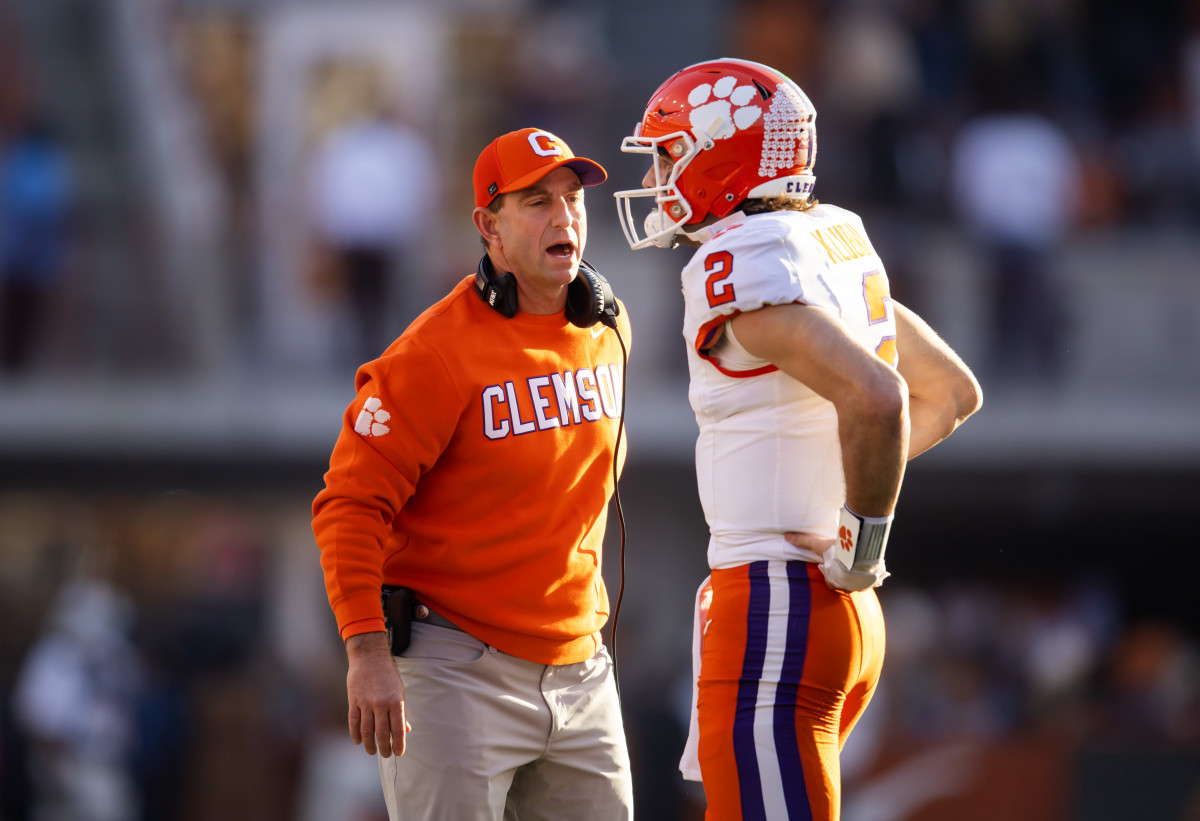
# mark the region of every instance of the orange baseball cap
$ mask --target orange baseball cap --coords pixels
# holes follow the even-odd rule
[[[473,180],[476,207],[487,207],[498,195],[523,189],[535,183],[551,172],[564,165],[575,170],[584,186],[593,186],[604,182],[608,178],[605,169],[593,160],[575,156],[565,142],[550,132],[534,128],[526,128],[499,136],[482,151],[474,167]]]

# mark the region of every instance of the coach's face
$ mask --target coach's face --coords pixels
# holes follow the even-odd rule
[[[547,314],[564,310],[567,286],[576,277],[586,242],[586,218],[583,187],[575,171],[563,165],[530,187],[506,194],[498,213],[487,212],[480,229],[489,242],[498,269],[512,271],[517,278],[519,306],[526,313]]]

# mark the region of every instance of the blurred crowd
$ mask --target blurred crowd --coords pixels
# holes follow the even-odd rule
[[[0,570],[0,591],[14,616],[0,628],[0,735],[0,817],[6,821],[119,821],[217,818],[292,821],[378,821],[383,818],[374,763],[345,737],[341,651],[324,602],[320,572],[309,548],[303,501],[282,494],[97,496],[0,494],[5,562]],[[1157,787],[1157,797],[1194,814],[1143,816],[1192,820],[1200,806],[1194,766],[1200,753],[1200,642],[1192,626],[1131,614],[1119,584],[1100,576],[1073,581],[890,581],[880,593],[888,623],[888,654],[881,688],[844,756],[848,820],[955,818],[984,798],[994,806],[972,818],[1026,817],[1032,821],[1093,817],[1074,812],[1081,797],[1104,787],[1085,768],[1088,755],[1113,754],[1129,769],[1156,756],[1162,768],[1189,767],[1193,780]],[[689,688],[686,631],[655,647],[652,625],[637,621],[645,603],[623,615],[618,646],[639,812],[650,818],[699,818],[703,801],[675,770],[686,729]],[[869,808],[879,801],[891,809],[881,815]],[[675,553],[694,545],[663,546]],[[671,616],[649,607],[657,620]]]
[[[1194,819],[1200,811],[1200,786],[1192,776],[1166,787],[1135,814],[1092,815],[1082,803],[1104,788],[1084,764],[1094,752],[1122,751],[1131,761],[1157,753],[1194,773],[1200,739],[1200,645],[1188,628],[1157,619],[1129,619],[1121,594],[1109,580],[1084,578],[1071,583],[958,582],[921,588],[899,586],[882,592],[881,599],[888,621],[888,654],[880,690],[844,776],[852,784],[845,815],[851,820],[881,793],[895,807],[924,808],[918,818],[964,817],[1053,819],[1151,817]],[[922,762],[940,762],[943,768],[922,778],[895,779],[895,773],[915,772]],[[971,804],[984,798],[990,805],[986,815],[972,813]],[[941,799],[940,815],[928,813],[933,799]],[[910,817],[898,809],[891,817]]]
[[[1052,386],[1066,375],[1064,355],[1081,325],[1091,321],[1063,273],[1063,253],[1072,243],[1099,236],[1176,231],[1193,235],[1200,220],[1200,14],[1194,3],[1159,0],[1134,7],[1118,2],[972,2],[961,0],[831,3],[752,1],[738,4],[734,43],[738,51],[786,69],[807,91],[818,107],[819,148],[817,196],[862,212],[885,261],[898,299],[923,307],[941,283],[928,277],[929,245],[920,225],[945,224],[965,240],[977,265],[956,275],[976,278],[983,306],[976,370],[992,389],[1016,379]]]
[[[624,0],[600,6],[566,0],[363,4],[350,13],[297,2],[64,1],[51,9],[29,0],[4,0],[0,91],[1,223],[7,369],[185,369],[267,367],[294,357],[311,369],[355,361],[389,335],[363,305],[383,304],[404,321],[472,263],[462,196],[471,158],[491,134],[533,122],[564,132],[635,185],[616,148],[654,84],[672,69],[719,53],[759,60],[788,72],[818,105],[820,133],[817,196],[863,212],[902,296],[917,305],[929,297],[922,226],[949,226],[970,245],[989,309],[985,367],[1000,377],[1058,378],[1065,339],[1077,318],[1057,270],[1063,246],[1083,236],[1134,231],[1194,232],[1200,217],[1200,12],[1186,0],[1138,3],[939,0],[708,0],[677,16]],[[86,97],[122,101],[126,121],[104,123],[62,83],[86,86]],[[610,245],[613,213],[601,202],[593,207],[595,244]],[[337,164],[337,145],[371,141],[356,169]],[[127,339],[91,346],[100,328]],[[390,242],[379,241],[379,223],[392,226]],[[372,186],[353,185],[354,175],[370,174]],[[670,36],[651,36],[658,22]]]
[[[862,212],[900,298],[921,309],[935,285],[923,271],[929,226],[947,230],[970,249],[986,300],[983,381],[1060,379],[1067,334],[1083,320],[1059,272],[1062,249],[1091,236],[1196,236],[1200,227],[1200,5],[1180,0],[723,0],[659,4],[557,0],[342,3],[186,0],[0,0],[0,399],[22,380],[217,372],[277,373],[288,360],[304,371],[339,375],[383,344],[449,281],[473,270],[479,246],[470,232],[467,176],[477,149],[498,132],[536,122],[609,167],[613,191],[641,177],[616,148],[657,82],[687,63],[723,55],[759,60],[788,72],[819,109],[818,197]],[[319,474],[269,496],[67,497],[0,490],[0,698],[0,821],[208,820],[377,821],[383,817],[374,765],[344,739],[343,658],[323,594],[306,508]],[[890,640],[883,688],[846,756],[847,820],[984,817],[947,802],[957,795],[1035,821],[1074,817],[1087,751],[1160,755],[1194,773],[1171,793],[1188,821],[1200,818],[1200,653],[1198,625],[1127,618],[1118,579],[1100,577],[1062,586],[994,582],[884,587]],[[687,635],[668,651],[638,642],[622,663],[641,817],[699,819],[701,804],[674,771],[684,732]],[[625,265],[612,207],[596,197],[589,249]],[[672,310],[639,329],[639,351],[679,344]],[[608,274],[619,292],[677,294],[671,274],[636,282],[633,269]],[[682,652],[678,679],[639,683],[639,665]],[[695,539],[646,548],[695,554]],[[686,463],[674,487],[693,487]],[[434,55],[414,69],[405,54]]]

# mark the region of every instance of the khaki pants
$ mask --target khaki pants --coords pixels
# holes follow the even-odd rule
[[[404,756],[378,759],[386,803],[391,821],[549,821],[631,819],[632,791],[628,754],[611,662],[604,648],[587,661],[569,665],[542,665],[506,655],[463,632],[449,628],[416,623],[408,651],[394,660],[405,684],[407,718],[412,726]]]

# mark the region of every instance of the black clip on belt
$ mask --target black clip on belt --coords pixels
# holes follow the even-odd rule
[[[411,639],[411,625],[414,620],[429,624],[465,632],[459,627],[416,600],[412,588],[384,585],[381,591],[381,604],[392,656],[402,655],[408,647]]]

